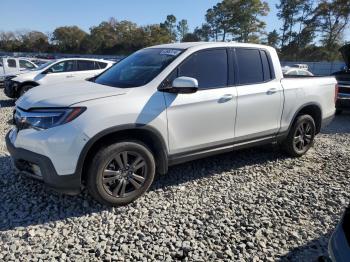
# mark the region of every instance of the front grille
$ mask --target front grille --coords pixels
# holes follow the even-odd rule
[[[346,94],[350,94],[350,84],[349,87],[339,86],[339,93]]]

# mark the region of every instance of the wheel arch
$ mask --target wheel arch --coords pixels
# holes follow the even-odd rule
[[[33,81],[25,81],[21,83],[20,83],[16,89],[16,96],[18,96],[19,98],[22,87],[29,85],[33,87],[35,87],[39,85],[37,82]]]
[[[316,133],[317,135],[320,131],[322,124],[322,110],[320,104],[319,104],[315,102],[311,102],[313,103],[308,103],[303,105],[300,107],[299,108],[294,115],[289,127],[288,131],[288,133],[291,128],[293,124],[298,116],[306,114],[311,115],[315,122],[316,128]]]
[[[141,142],[145,144],[152,152],[155,158],[156,166],[158,173],[163,174],[167,173],[168,169],[168,160],[167,147],[166,143],[160,133],[154,128],[149,126],[133,124],[129,124],[131,125],[126,125],[109,128],[97,134],[89,140],[89,141],[84,147],[80,154],[76,170],[76,174],[79,176],[81,181],[86,180],[87,170],[88,166],[97,150],[103,146],[111,143],[112,142],[116,142],[128,139],[132,140],[136,140]]]

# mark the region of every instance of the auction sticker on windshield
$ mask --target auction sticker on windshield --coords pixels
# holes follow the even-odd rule
[[[165,49],[161,51],[160,54],[163,55],[176,56],[180,53],[182,52],[180,50],[170,49]]]

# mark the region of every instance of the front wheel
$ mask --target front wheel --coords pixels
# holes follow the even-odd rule
[[[112,206],[117,206],[129,204],[138,198],[146,192],[152,183],[155,175],[155,160],[150,150],[144,144],[137,142],[119,142],[100,149],[92,160],[88,173],[87,186],[90,193],[96,200],[105,205]]]
[[[299,157],[303,155],[310,149],[313,144],[314,139],[316,132],[316,128],[314,120],[310,115],[299,115],[293,124],[291,129],[286,139],[283,143],[283,147],[288,154],[294,157]]]

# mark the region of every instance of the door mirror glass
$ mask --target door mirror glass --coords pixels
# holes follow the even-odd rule
[[[181,76],[173,80],[172,87],[168,90],[169,92],[178,93],[182,93],[186,94],[191,93],[195,93],[198,89],[198,80],[194,78]]]

